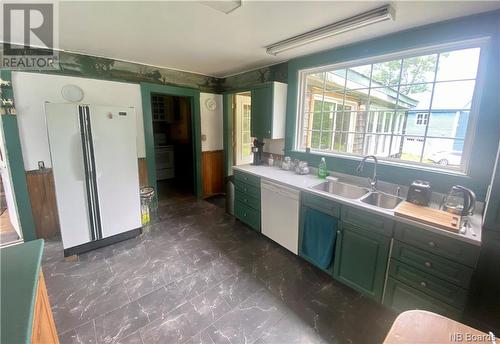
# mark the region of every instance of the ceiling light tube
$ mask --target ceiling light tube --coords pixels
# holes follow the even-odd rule
[[[369,25],[384,21],[395,19],[395,10],[389,5],[388,5],[339,21],[317,29],[289,38],[265,47],[268,54],[275,55],[284,51],[314,42],[328,37],[357,29]]]

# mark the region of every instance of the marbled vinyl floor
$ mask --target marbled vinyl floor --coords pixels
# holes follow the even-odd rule
[[[159,208],[159,222],[151,226],[150,230],[139,237],[81,255],[76,263],[63,260],[61,241],[46,241],[43,269],[54,316],[61,343],[167,343],[255,343],[259,344],[280,343],[377,343],[382,341],[396,315],[347,287],[333,280],[327,275],[224,213],[224,210],[204,201],[185,198],[176,200]]]

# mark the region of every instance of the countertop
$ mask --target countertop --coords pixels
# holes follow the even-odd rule
[[[416,221],[408,219],[395,215],[393,210],[374,207],[356,200],[346,198],[332,194],[328,194],[318,190],[311,189],[311,187],[319,184],[325,181],[312,174],[306,175],[299,175],[292,172],[283,170],[276,167],[271,167],[263,165],[256,166],[252,165],[241,165],[239,166],[233,166],[233,170],[237,170],[255,175],[265,179],[320,196],[344,204],[360,208],[372,213],[377,214],[417,227],[442,235],[472,244],[477,246],[481,246],[481,228],[482,218],[480,214],[476,214],[467,217],[472,229],[463,234],[456,233],[442,229]]]
[[[0,343],[30,343],[31,341],[33,316],[36,298],[44,241],[40,239],[0,249],[1,289],[1,334]]]

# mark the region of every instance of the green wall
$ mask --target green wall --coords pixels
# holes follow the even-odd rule
[[[274,81],[287,83],[288,75],[288,65],[286,62],[257,69],[220,79],[219,84],[219,90],[222,92],[240,92],[249,90],[254,87],[265,83]]]
[[[378,173],[381,180],[407,185],[412,179],[425,179],[433,183],[434,190],[446,193],[453,184],[460,184],[470,187],[476,192],[480,199],[484,199],[491,176],[500,134],[499,125],[500,111],[498,91],[500,87],[499,79],[500,69],[499,43],[500,23],[500,10],[424,26],[341,47],[291,60],[288,64],[288,87],[286,137],[285,151],[293,157],[309,161],[314,166],[318,165],[321,155],[294,151],[298,88],[298,72],[303,69],[403,51],[416,48],[483,37],[491,37],[490,42],[483,52],[486,56],[485,63],[480,66],[483,85],[480,97],[479,115],[468,176],[446,172],[424,170],[417,167],[399,166],[380,163]],[[328,156],[327,161],[328,169],[344,173],[354,174],[358,161],[353,159]]]
[[[220,89],[221,79],[199,74],[151,66],[111,59],[66,52],[59,52],[59,59],[55,64],[55,70],[39,70],[40,73],[72,76],[123,82],[140,83],[152,83],[165,85],[185,87],[199,90],[200,92],[220,93]],[[0,43],[0,51],[3,46]]]

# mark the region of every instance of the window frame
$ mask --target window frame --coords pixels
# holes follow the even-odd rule
[[[448,43],[433,45],[412,49],[403,50],[391,53],[371,56],[366,58],[345,61],[332,64],[306,68],[298,70],[297,96],[295,126],[293,150],[299,152],[305,152],[318,155],[345,158],[355,160],[360,160],[364,157],[358,154],[306,148],[304,149],[300,148],[303,131],[303,115],[302,110],[306,93],[304,91],[306,84],[306,77],[308,74],[326,72],[334,70],[353,68],[361,65],[382,63],[398,59],[410,58],[430,54],[438,54],[453,50],[459,50],[473,48],[479,48],[480,52],[477,71],[467,127],[465,134],[461,163],[459,167],[442,167],[427,163],[398,159],[387,157],[378,157],[383,164],[389,164],[414,168],[421,168],[426,170],[463,175],[469,175],[470,171],[470,162],[472,147],[475,141],[477,123],[483,83],[483,69],[481,66],[485,64],[487,47],[490,41],[490,37],[481,37],[467,40],[456,41]]]

